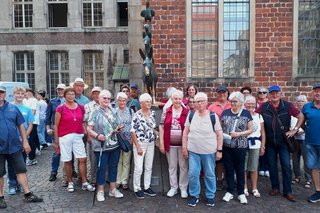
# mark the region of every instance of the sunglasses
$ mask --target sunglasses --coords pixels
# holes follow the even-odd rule
[[[262,92],[258,92],[258,94],[267,94],[269,92],[264,91]]]

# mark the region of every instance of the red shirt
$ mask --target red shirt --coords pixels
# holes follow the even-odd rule
[[[229,101],[228,100],[223,108],[222,106],[219,102],[215,102],[209,106],[208,110],[212,112],[215,112],[219,117],[220,118],[221,118],[222,112],[226,109],[230,109],[231,107],[231,105]]]
[[[84,109],[79,108],[84,106],[78,104],[76,108],[75,109],[71,109],[64,104],[63,105],[59,105],[56,110],[58,112],[62,115],[61,116],[60,122],[58,128],[58,136],[61,137],[65,135],[73,133],[82,134],[84,133],[83,126],[82,126],[84,114]]]

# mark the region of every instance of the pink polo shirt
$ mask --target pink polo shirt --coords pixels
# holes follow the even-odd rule
[[[61,114],[61,117],[58,129],[58,136],[61,137],[65,135],[73,133],[82,134],[84,133],[83,126],[82,126],[84,114],[85,110],[80,108],[81,106],[83,109],[83,106],[78,104],[78,105],[75,109],[71,109],[64,104],[63,105],[59,105],[56,110],[58,112]]]
[[[220,118],[221,118],[222,112],[226,109],[230,109],[231,107],[231,105],[229,101],[228,100],[223,108],[219,102],[215,102],[209,106],[208,110],[212,112],[215,112],[219,117]]]

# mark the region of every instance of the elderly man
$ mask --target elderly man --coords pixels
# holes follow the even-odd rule
[[[84,90],[88,88],[89,86],[86,84],[85,83],[83,79],[78,77],[79,78],[76,78],[74,82],[70,83],[70,86],[74,88],[76,97],[75,100],[78,104],[84,105],[90,102],[90,100],[86,97],[83,94]]]
[[[259,106],[259,108],[255,111],[263,116],[267,142],[266,148],[266,152],[270,168],[270,177],[272,188],[271,192],[269,194],[272,196],[276,196],[279,192],[280,187],[277,160],[279,155],[282,172],[283,192],[283,196],[290,201],[294,202],[296,201],[292,194],[291,182],[292,178],[292,172],[290,162],[290,154],[287,146],[285,141],[285,137],[293,137],[297,132],[303,122],[304,118],[303,114],[291,103],[288,102],[281,99],[281,88],[276,85],[269,87],[269,93],[270,101],[266,102]],[[289,130],[290,126],[291,116],[297,117],[298,121],[295,127],[291,130]],[[282,128],[285,132],[285,136],[284,136]]]
[[[92,184],[95,184],[96,182],[96,164],[95,157],[94,153],[92,149],[92,139],[88,134],[87,140],[87,144],[86,149],[87,155],[89,160],[87,160],[87,164],[88,172],[87,170],[88,176],[88,178]],[[100,87],[94,87],[91,91],[91,95],[92,101],[85,105],[85,110],[84,121],[87,123],[90,116],[95,110],[99,108],[99,95],[100,93],[103,89]]]
[[[306,123],[305,134],[306,132],[305,139],[306,148],[307,162],[307,166],[311,171],[312,180],[314,184],[316,192],[308,198],[308,201],[314,203],[320,201],[320,139],[318,135],[318,132],[320,128],[320,83],[316,83],[313,87],[313,101],[308,103],[303,107],[302,112],[304,114]]]
[[[25,193],[24,196],[24,200],[27,202],[41,202],[44,200],[38,197],[31,192],[29,188],[27,176],[26,171],[26,166],[24,162],[23,155],[21,151],[22,149],[28,154],[31,150],[27,140],[26,133],[24,126],[24,120],[23,116],[19,110],[18,107],[5,101],[6,92],[6,88],[0,85],[0,127],[1,131],[0,138],[0,208],[6,208],[7,205],[4,199],[3,189],[4,183],[4,176],[6,173],[5,166],[5,162],[8,161],[12,166],[17,176],[17,180],[22,186]],[[19,135],[16,129],[19,129],[21,136],[21,140],[19,139]]]

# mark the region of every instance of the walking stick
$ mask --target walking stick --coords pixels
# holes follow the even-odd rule
[[[160,148],[159,150],[160,164],[161,178],[162,188],[162,192],[163,196],[165,196],[164,189],[164,184],[163,179],[164,181],[163,175],[162,160],[162,153],[160,152]]]
[[[100,171],[101,162],[102,152],[104,144],[104,142],[101,142],[101,147],[99,156],[99,160],[97,169],[96,173],[96,177],[95,190],[92,203],[92,205],[93,207],[95,202],[97,191],[98,186],[97,184],[98,180],[97,182],[98,178],[98,174]]]

